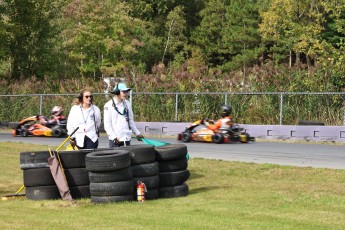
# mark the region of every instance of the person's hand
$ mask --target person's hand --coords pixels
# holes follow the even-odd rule
[[[76,143],[75,138],[70,138],[70,145],[71,145],[73,149],[75,149]]]
[[[136,136],[136,137],[138,141],[142,141],[143,137],[144,139],[143,135],[140,134]]]
[[[120,143],[119,139],[117,138],[116,138],[112,141],[117,145],[121,144]]]

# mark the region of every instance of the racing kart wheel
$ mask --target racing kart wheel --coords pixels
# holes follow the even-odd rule
[[[223,143],[224,139],[224,135],[221,133],[215,133],[212,137],[212,141],[215,143],[219,144]]]
[[[190,142],[192,138],[192,136],[191,132],[187,131],[186,131],[182,133],[182,141],[185,142]]]

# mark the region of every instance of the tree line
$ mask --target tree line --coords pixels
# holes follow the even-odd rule
[[[328,90],[335,91],[342,90],[345,85],[344,68],[345,52],[345,0],[327,0],[323,1],[311,0],[187,0],[102,0],[0,0],[0,79],[9,83],[34,76],[41,81],[80,78],[99,79],[103,76],[126,76],[142,90],[149,90],[148,85],[140,86],[137,81],[149,82],[151,86],[177,79],[180,84],[173,90],[208,90],[212,82],[221,82],[216,90],[229,90],[235,83],[238,90],[246,86],[249,91],[279,91],[304,90],[321,91]],[[198,87],[198,81],[206,82]]]

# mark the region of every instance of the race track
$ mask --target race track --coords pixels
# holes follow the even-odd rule
[[[236,143],[230,144],[194,143],[186,143],[190,157],[195,158],[221,159],[222,160],[246,162],[261,163],[266,163],[306,167],[328,168],[337,169],[345,169],[345,145],[319,144],[306,144],[292,143],[270,142],[254,142],[247,144]],[[64,138],[42,137],[14,137],[8,133],[0,133],[0,142],[18,142],[38,144],[53,146],[59,146],[64,140]],[[108,148],[108,141],[106,136],[101,136],[99,148]],[[183,143],[171,138],[154,138],[155,140],[159,140],[173,144],[178,143]],[[135,139],[132,140],[132,145],[143,143],[139,142]]]

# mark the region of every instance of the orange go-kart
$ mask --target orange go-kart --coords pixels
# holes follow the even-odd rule
[[[207,128],[205,124],[205,120],[199,120],[194,122],[181,133],[178,134],[178,140],[185,142],[195,141],[204,142],[216,143],[218,144],[232,142],[236,142],[247,143],[250,141],[255,141],[255,138],[250,136],[244,129],[237,124],[233,124],[229,129],[220,129],[216,131],[213,131]],[[214,121],[210,121],[206,121],[211,123]]]
[[[67,124],[67,120],[62,116],[56,119],[55,118],[49,122],[48,119],[41,115],[36,115],[38,116],[32,116],[24,119],[20,121],[12,131],[13,136],[15,136],[19,135],[23,137],[32,136],[46,136],[63,137],[67,135],[66,124]]]

